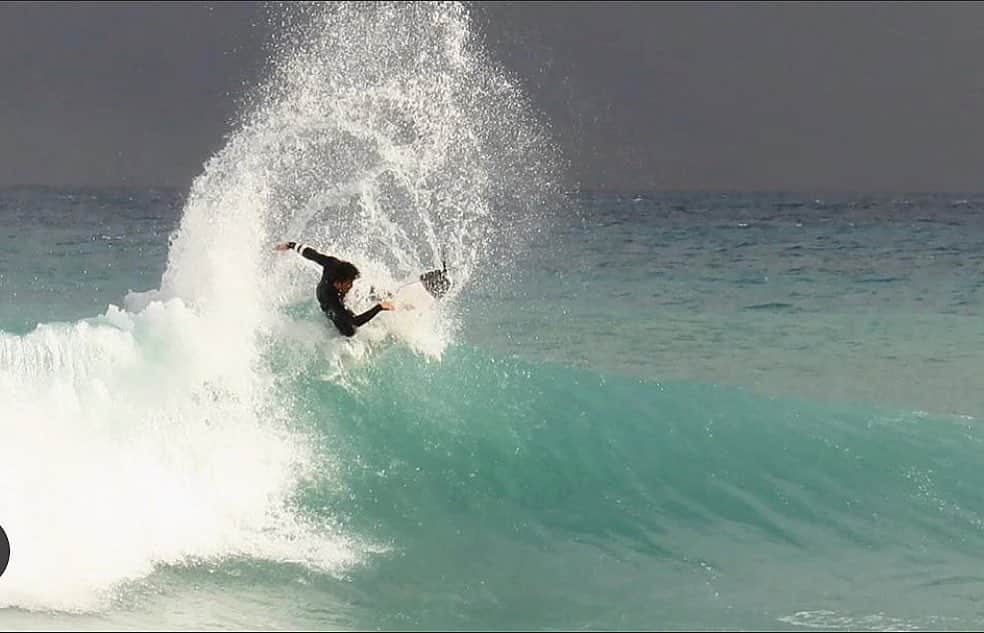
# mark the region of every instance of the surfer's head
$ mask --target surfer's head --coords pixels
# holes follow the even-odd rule
[[[344,294],[351,290],[354,281],[360,276],[360,272],[354,264],[346,261],[341,261],[334,267],[334,279],[333,284],[335,288]]]

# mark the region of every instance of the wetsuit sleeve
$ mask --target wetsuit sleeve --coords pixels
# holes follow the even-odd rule
[[[324,267],[334,266],[340,261],[332,256],[322,254],[312,247],[298,242],[291,241],[286,243],[289,248],[298,252],[303,257],[319,264]]]
[[[382,306],[378,304],[361,314],[351,318],[355,326],[361,326],[368,322],[382,311]]]
[[[373,318],[383,309],[379,304],[356,317],[351,311],[345,309],[330,311],[329,316],[341,334],[348,337],[354,336],[356,332],[356,328],[362,326]]]
[[[357,327],[362,326],[373,318],[382,310],[382,306],[377,304],[376,306],[357,316],[343,306],[336,295],[331,294],[326,303],[322,308],[326,314],[341,334],[347,337],[351,337],[355,335]]]

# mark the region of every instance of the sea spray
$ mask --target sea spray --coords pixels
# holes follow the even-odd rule
[[[478,46],[466,9],[457,4],[299,4],[292,33],[274,43],[270,77],[256,89],[225,147],[210,159],[189,192],[159,289],[132,293],[102,315],[72,323],[45,323],[27,335],[0,334],[0,425],[6,453],[0,478],[0,512],[14,551],[0,590],[0,606],[77,611],[105,610],[128,582],[146,577],[160,566],[241,556],[297,564],[337,574],[380,548],[371,539],[339,529],[332,518],[297,505],[297,490],[314,475],[331,471],[334,455],[316,450],[315,429],[303,428],[295,394],[284,387],[321,365],[345,370],[341,357],[363,358],[366,344],[394,338],[415,351],[440,356],[452,334],[454,297],[500,248],[516,249],[539,225],[543,205],[554,193],[554,158],[546,133],[517,87]],[[272,253],[274,242],[296,238],[357,263],[366,271],[352,302],[365,301],[370,283],[386,289],[447,260],[456,286],[435,314],[383,315],[354,341],[338,341],[312,302],[317,273],[302,259]]]

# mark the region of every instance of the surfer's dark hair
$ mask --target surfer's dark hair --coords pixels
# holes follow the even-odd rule
[[[353,281],[360,276],[360,272],[354,264],[346,261],[340,261],[336,266],[334,272],[334,277],[335,281]]]

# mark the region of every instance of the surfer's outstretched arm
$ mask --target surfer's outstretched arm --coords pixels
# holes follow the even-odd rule
[[[357,328],[367,323],[383,310],[392,310],[393,306],[390,302],[382,301],[360,315],[355,315],[343,306],[336,296],[330,296],[326,306],[322,306],[325,313],[334,324],[340,333],[347,337],[354,336]]]
[[[319,264],[324,267],[337,265],[340,260],[331,256],[326,255],[319,252],[311,246],[297,242],[289,241],[289,242],[278,244],[274,249],[280,251],[291,250],[295,250],[303,257]]]
[[[359,315],[352,317],[352,321],[355,326],[359,327],[370,321],[373,318],[382,311],[388,309],[392,309],[392,304],[389,302],[381,302]]]

